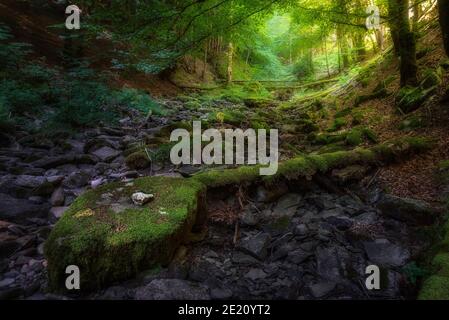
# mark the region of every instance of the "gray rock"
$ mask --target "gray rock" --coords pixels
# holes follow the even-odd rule
[[[289,252],[288,255],[287,260],[295,264],[300,264],[304,262],[306,260],[313,255],[312,253],[301,249],[296,249],[296,250]]]
[[[310,291],[313,297],[316,298],[322,298],[329,294],[329,293],[335,289],[336,285],[336,283],[332,282],[320,282],[310,286]]]
[[[3,289],[11,285],[15,282],[15,279],[13,278],[6,278],[0,281],[0,289]]]
[[[46,169],[49,169],[68,164],[93,164],[97,161],[91,156],[82,154],[80,155],[68,155],[58,156],[54,157],[52,156],[38,160],[32,163],[33,166]]]
[[[123,287],[118,286],[115,286],[108,288],[100,298],[102,299],[100,300],[125,300],[129,298],[129,290]]]
[[[209,288],[204,285],[189,281],[176,279],[157,279],[152,281],[147,285],[136,290],[135,296],[136,300],[210,300]]]
[[[241,216],[241,221],[244,226],[255,226],[259,223],[260,217],[257,213],[254,212],[249,209],[248,209],[244,211],[243,212]]]
[[[17,185],[21,187],[30,188],[34,189],[43,186],[46,182],[47,184],[47,180],[45,177],[41,176],[21,175],[17,176],[16,180],[13,182]]]
[[[293,243],[286,243],[282,244],[279,248],[274,251],[271,257],[271,260],[274,261],[281,259],[287,256],[293,250],[294,250],[297,245],[295,242],[291,242]]]
[[[336,207],[336,203],[331,197],[326,194],[319,194],[321,195],[316,195],[310,198],[311,202],[317,207],[321,210],[327,210],[332,209]]]
[[[254,268],[247,273],[246,273],[244,277],[250,279],[254,281],[261,279],[263,279],[267,277],[267,275],[263,270]]]
[[[385,195],[378,203],[378,207],[382,212],[386,216],[391,217],[397,220],[413,224],[424,225],[432,225],[437,217],[437,212],[425,202],[417,200],[405,198],[402,198],[390,195]]]
[[[84,147],[84,152],[87,153],[91,153],[95,150],[101,149],[101,148],[105,147],[109,147],[113,149],[119,149],[120,145],[116,138],[104,135],[88,140]]]
[[[84,149],[85,143],[77,140],[68,140],[67,139],[66,144],[72,148],[70,149],[76,153],[80,153],[79,154],[83,153]]]
[[[7,239],[9,238],[8,236],[6,240],[3,236],[0,235],[0,260],[2,260],[10,256],[19,248],[20,248],[20,244],[16,241],[13,240],[15,239]]]
[[[260,261],[251,256],[239,251],[237,251],[233,253],[232,257],[232,261],[237,264],[246,265],[252,265],[260,263],[258,262]]]
[[[308,231],[309,231],[306,225],[304,224],[300,224],[296,226],[294,230],[294,233],[296,236],[303,237],[308,235]]]
[[[326,222],[337,228],[339,230],[344,231],[349,229],[353,225],[353,221],[351,219],[344,217],[338,217],[332,216],[327,219],[326,218]]]
[[[263,186],[259,186],[256,191],[256,195],[255,200],[258,202],[263,202],[268,203],[273,202],[277,200],[284,195],[289,192],[288,186],[284,183],[278,183],[273,186],[271,186],[267,188]]]
[[[90,183],[92,189],[95,189],[102,185],[105,181],[103,178],[97,178],[99,179],[92,180]]]
[[[64,204],[65,198],[64,192],[62,188],[57,188],[52,194],[50,200],[51,205],[54,206],[61,206]]]
[[[50,175],[52,176],[47,176],[47,178],[48,182],[55,186],[59,185],[64,179],[64,176],[62,175]]]
[[[385,239],[378,239],[372,242],[364,242],[363,244],[366,252],[371,262],[378,264],[382,266],[399,267],[405,265],[410,258],[410,253],[408,250],[390,242],[389,240]]]
[[[316,253],[317,273],[322,279],[334,282],[340,281],[342,277],[340,271],[340,266],[337,255],[336,248],[331,247],[327,248],[318,247]]]
[[[89,182],[91,178],[91,172],[84,170],[83,170],[79,172],[73,172],[64,180],[63,185],[64,186],[68,188],[79,188],[88,185]]]
[[[108,146],[105,146],[92,152],[93,155],[97,157],[103,162],[109,162],[113,160],[121,154],[120,152]]]
[[[282,216],[283,215],[293,215],[296,211],[297,208],[301,202],[302,198],[302,196],[298,194],[292,193],[286,195],[281,198],[280,199],[277,204],[273,210],[275,213],[275,215],[278,211],[279,213],[283,212]]]
[[[370,225],[376,223],[378,220],[378,216],[376,212],[366,212],[354,218],[354,220],[355,222],[367,225]]]
[[[369,167],[367,167],[359,165],[352,165],[346,167],[342,169],[336,169],[332,171],[332,175],[338,182],[342,184],[346,184],[347,182],[360,180],[364,178],[369,169]]]
[[[52,209],[51,207],[49,214],[49,218],[50,222],[54,223],[58,221],[63,215],[68,208],[69,207],[53,207]]]
[[[2,206],[0,213],[0,219],[10,221],[17,223],[27,223],[27,220],[31,218],[42,218],[47,216],[49,208],[48,204],[36,204],[30,201],[22,199],[17,199],[5,194],[0,194],[0,202]]]
[[[320,213],[320,217],[324,219],[328,219],[330,217],[338,217],[344,215],[344,210],[341,208],[335,208],[331,209],[325,210]]]
[[[242,239],[238,247],[241,250],[261,260],[266,259],[268,251],[267,250],[271,240],[271,236],[266,233],[260,233],[255,236]]]
[[[233,295],[233,293],[231,290],[224,288],[215,288],[210,291],[211,298],[214,300],[222,300],[231,299]]]
[[[292,193],[284,196],[280,199],[273,209],[268,219],[265,219],[267,222],[265,229],[274,235],[278,235],[284,232],[290,225],[291,220],[296,213],[300,204],[302,199],[301,195]]]
[[[192,176],[201,171],[201,167],[194,166],[190,165],[185,165],[176,170],[176,172],[180,173],[182,176],[187,178]]]
[[[131,198],[134,204],[141,206],[145,205],[146,204],[154,199],[154,195],[152,194],[146,194],[142,192],[137,192],[132,195]]]

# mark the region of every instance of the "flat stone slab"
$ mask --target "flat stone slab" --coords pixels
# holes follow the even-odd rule
[[[364,245],[365,250],[369,258],[372,262],[377,263],[383,266],[399,267],[405,265],[410,257],[410,254],[408,250],[390,242],[389,240],[385,239],[379,239],[372,242],[365,242]]]

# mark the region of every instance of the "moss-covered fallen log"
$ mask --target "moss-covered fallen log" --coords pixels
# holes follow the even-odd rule
[[[114,183],[87,192],[76,200],[56,225],[46,243],[45,247],[50,285],[53,290],[64,290],[66,276],[65,271],[67,266],[74,265],[80,267],[81,289],[88,291],[103,287],[114,282],[131,278],[139,272],[160,264],[167,264],[176,250],[188,235],[200,214],[205,192],[209,188],[246,183],[274,182],[278,179],[291,179],[310,178],[317,173],[324,173],[336,168],[340,168],[354,164],[381,165],[426,150],[429,146],[428,141],[418,138],[406,138],[370,148],[299,157],[281,163],[276,175],[268,177],[260,177],[258,166],[243,166],[236,169],[208,171],[188,179],[161,177],[150,177],[138,179],[131,183]],[[136,191],[154,195],[154,201],[142,206],[133,205],[130,198]]]
[[[317,155],[300,156],[280,163],[277,173],[272,176],[260,176],[259,173],[260,166],[242,166],[236,169],[218,170],[212,170],[196,175],[195,179],[203,183],[208,187],[222,187],[227,185],[240,184],[246,182],[272,182],[282,178],[293,180],[303,177],[310,178],[317,173],[325,173],[334,169],[356,164],[367,165],[380,165],[390,163],[424,151],[430,148],[431,144],[427,139],[416,137],[406,137],[375,146],[369,149],[361,148],[357,148],[350,151],[341,151]]]

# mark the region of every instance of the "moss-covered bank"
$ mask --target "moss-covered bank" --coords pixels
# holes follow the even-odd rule
[[[431,262],[431,271],[432,275],[425,280],[421,289],[418,299],[423,300],[449,300],[449,220],[443,228],[441,241],[437,244],[435,249],[438,252]]]
[[[114,183],[86,193],[77,199],[56,225],[45,245],[45,254],[47,258],[50,287],[54,290],[63,290],[66,276],[65,268],[70,265],[77,265],[80,269],[82,290],[93,290],[113,282],[130,278],[139,272],[155,265],[168,263],[175,251],[191,230],[198,216],[206,189],[245,183],[274,182],[278,179],[285,179],[311,178],[314,174],[355,164],[378,165],[396,160],[426,150],[430,145],[428,141],[420,138],[406,138],[366,149],[358,149],[318,155],[301,156],[281,163],[275,176],[260,177],[258,166],[243,166],[236,169],[224,170],[212,170],[187,179],[160,177],[149,177],[136,180],[132,184]],[[154,194],[156,200],[142,207],[135,206],[129,201],[134,191]]]

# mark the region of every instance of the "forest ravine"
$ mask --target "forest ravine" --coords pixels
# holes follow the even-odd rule
[[[291,0],[121,1],[78,1],[80,29],[67,29],[66,19],[77,10],[66,13],[68,1],[0,1],[0,299],[58,300],[63,299],[127,300],[435,300],[449,300],[449,225],[447,219],[449,196],[449,0],[352,0]],[[170,138],[176,129],[193,134],[194,121],[223,134],[233,129],[278,130],[279,169],[273,176],[260,176],[258,166],[230,164],[173,164],[171,152],[177,143]],[[80,267],[81,290],[70,290],[66,283],[68,265]],[[375,265],[381,270],[380,289],[367,288],[367,267]]]

